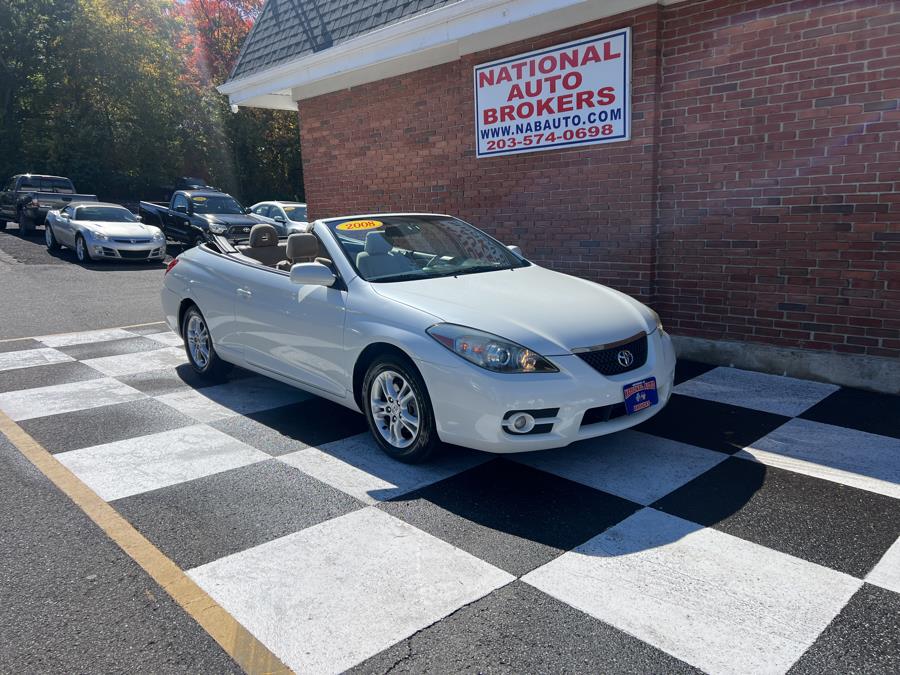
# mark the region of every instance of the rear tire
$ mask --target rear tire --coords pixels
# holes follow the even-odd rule
[[[204,317],[197,306],[193,305],[186,310],[182,319],[181,331],[188,360],[193,370],[201,377],[208,380],[222,380],[233,366],[219,358],[215,350],[209,330]]]
[[[48,222],[45,226],[45,242],[46,246],[49,251],[54,251],[59,250],[60,246],[57,241],[51,227]]]
[[[386,355],[375,360],[369,368],[364,379],[361,395],[365,414],[371,433],[382,450],[394,459],[410,464],[425,462],[439,446],[432,406],[424,382],[414,365],[407,359],[392,355]]]

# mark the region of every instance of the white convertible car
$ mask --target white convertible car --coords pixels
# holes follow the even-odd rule
[[[169,264],[161,297],[168,324],[183,337],[191,365],[200,375],[218,376],[233,363],[311,392],[363,413],[379,446],[392,457],[409,462],[424,461],[440,441],[492,452],[505,453],[553,448],[628,428],[653,416],[667,403],[673,387],[675,357],[670,337],[664,331],[657,315],[643,304],[613,289],[540,267],[469,224],[451,216],[431,214],[386,214],[314,221],[307,231],[280,240],[271,225],[254,225],[249,243],[235,247],[222,238],[186,251]]]

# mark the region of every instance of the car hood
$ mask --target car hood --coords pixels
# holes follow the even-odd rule
[[[264,221],[254,216],[243,214],[195,214],[199,217],[210,223],[219,223],[224,224],[230,227],[237,226],[252,226]]]
[[[86,227],[92,231],[101,233],[111,237],[134,238],[150,238],[156,233],[160,231],[159,228],[138,222],[129,223],[117,222],[87,221],[77,221],[79,225]]]
[[[370,284],[377,294],[431,314],[441,321],[476,328],[509,339],[546,356],[566,354],[575,349],[616,342],[643,332],[650,332],[657,326],[651,310],[625,294],[595,283],[533,265],[525,268],[404,282]]]

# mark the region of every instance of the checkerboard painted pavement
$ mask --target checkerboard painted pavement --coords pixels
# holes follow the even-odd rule
[[[376,449],[359,414],[241,370],[225,383],[207,386],[192,377],[177,337],[159,325],[0,342],[0,408],[133,524],[289,666],[299,672],[469,671],[710,672],[899,672],[900,662],[900,399],[806,381],[682,361],[669,407],[639,428],[556,451],[499,457],[449,447],[434,463],[412,467],[392,461]]]

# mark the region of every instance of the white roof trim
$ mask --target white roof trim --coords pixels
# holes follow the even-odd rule
[[[296,101],[453,61],[464,55],[655,4],[644,0],[464,0],[460,2],[422,13],[353,38],[334,47],[304,56],[228,82],[218,87],[218,91],[229,96],[230,104],[264,108],[295,109]],[[684,0],[659,0],[658,4],[671,5]]]

